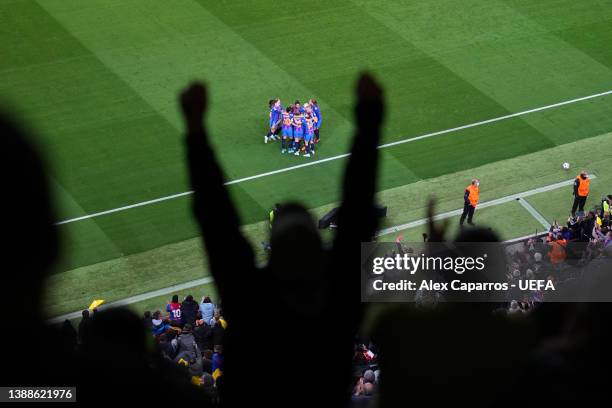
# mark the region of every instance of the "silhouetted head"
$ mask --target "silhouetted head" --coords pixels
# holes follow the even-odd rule
[[[314,256],[319,256],[321,251],[321,241],[320,236],[313,219],[306,209],[302,205],[293,203],[289,203],[277,208],[272,227],[270,242],[272,247],[270,262],[271,266],[288,266],[300,268],[300,265],[308,262]]]
[[[102,378],[106,378],[116,383],[125,383],[135,381],[134,377],[138,374],[135,367],[142,369],[146,368],[145,361],[146,352],[145,345],[145,330],[139,317],[129,310],[121,308],[113,308],[97,313],[92,321],[85,347],[84,352],[90,369],[99,374]]]
[[[178,295],[173,295],[172,298],[172,303],[178,303]]]
[[[187,295],[185,299],[186,302],[192,302],[193,300],[193,296],[191,295]]]
[[[300,311],[306,313],[309,309],[314,312],[313,302],[318,302],[321,290],[325,289],[326,279],[322,274],[323,258],[322,242],[314,221],[306,209],[300,204],[290,203],[281,206],[275,216],[272,227],[270,242],[272,248],[269,263],[269,268],[273,278],[275,279],[276,293],[282,297],[285,305],[291,306],[294,311]]]
[[[481,271],[477,270],[473,270],[460,276],[463,282],[493,282],[502,280],[507,268],[507,258],[505,255],[505,248],[501,245],[490,245],[501,242],[499,237],[491,228],[474,227],[476,228],[463,228],[459,233],[455,240],[455,256],[475,258],[481,257],[486,253],[485,269]],[[483,301],[491,295],[488,292],[474,293],[474,299],[479,299]],[[456,276],[453,271],[450,276]]]
[[[0,115],[0,150],[3,154],[0,167],[3,177],[3,190],[9,193],[3,200],[4,218],[2,229],[5,238],[3,264],[4,269],[11,272],[10,276],[12,288],[2,297],[7,306],[16,302],[23,304],[20,300],[25,292],[29,295],[27,305],[20,313],[27,314],[27,318],[39,314],[44,279],[50,268],[56,259],[58,251],[58,238],[56,229],[53,225],[54,221],[51,200],[43,162],[35,148],[31,145],[23,131]]]
[[[205,296],[202,301],[202,303],[212,303],[212,302],[209,296]]]

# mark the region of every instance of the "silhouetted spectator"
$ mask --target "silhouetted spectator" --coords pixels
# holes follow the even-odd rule
[[[0,336],[0,349],[5,351],[2,357],[3,386],[44,386],[74,384],[75,378],[72,354],[63,354],[68,349],[61,343],[66,339],[61,327],[49,327],[45,325],[42,304],[45,279],[58,256],[58,231],[53,225],[55,220],[43,161],[21,129],[0,114],[0,149],[2,156],[0,171],[3,176],[3,190],[11,193],[2,200],[3,215],[2,231],[4,235],[3,244],[2,268],[5,273],[4,292],[0,300],[1,309],[7,313],[18,313],[19,325],[27,325],[18,338],[6,335]]]
[[[153,324],[152,319],[153,319],[152,315],[150,311],[145,311],[143,314],[143,324],[145,328],[146,331],[150,332],[154,332]]]
[[[194,300],[192,295],[188,295],[182,303],[180,307],[182,324],[189,324],[193,327],[195,324],[197,314],[199,310],[199,304]]]
[[[90,398],[95,397],[97,402],[110,403],[117,400],[118,394],[113,390],[121,390],[124,400],[136,400],[142,403],[169,402],[174,400],[178,394],[185,402],[203,401],[203,394],[185,378],[178,376],[170,379],[163,373],[168,370],[168,366],[157,364],[157,360],[152,357],[147,347],[147,334],[143,326],[141,319],[129,310],[120,308],[113,308],[98,313],[92,321],[90,333],[81,356],[82,379],[78,382],[79,390]],[[101,389],[99,382],[94,378],[103,379],[106,389]],[[163,393],[151,392],[163,388]]]
[[[58,339],[60,342],[61,350],[58,350],[61,356],[62,355],[73,357],[77,344],[77,332],[74,328],[70,320],[66,319],[63,323],[59,332],[60,338]]]
[[[78,330],[78,342],[79,344],[83,344],[84,340],[87,336],[87,332],[89,329],[91,321],[90,316],[89,310],[87,309],[86,309],[82,311],[82,317],[80,323],[79,321]]]
[[[213,345],[213,331],[210,325],[205,323],[204,319],[199,319],[201,320],[196,320],[196,325],[193,331],[194,336],[200,350],[212,349]]]
[[[6,240],[3,268],[11,271],[10,282],[12,288],[1,297],[2,310],[10,310],[19,303],[20,319],[27,324],[27,335],[20,336],[17,344],[10,336],[0,336],[0,348],[8,351],[3,355],[2,366],[4,374],[2,386],[77,386],[77,401],[84,403],[96,403],[102,405],[116,404],[118,397],[124,402],[133,401],[139,404],[169,402],[179,395],[187,404],[197,400],[203,407],[209,402],[197,387],[164,377],[167,370],[159,371],[146,347],[145,332],[141,318],[126,310],[114,309],[98,313],[94,308],[93,315],[84,310],[77,335],[81,342],[78,352],[74,352],[74,330],[71,325],[46,326],[42,312],[43,290],[45,279],[58,255],[58,234],[43,165],[37,153],[14,125],[0,116],[0,150],[4,154],[0,164],[0,169],[5,176],[3,186],[14,195],[10,200],[2,200],[7,216],[3,222],[3,233],[11,239]],[[151,389],[164,389],[163,393],[152,394]],[[21,301],[24,293],[29,297],[27,302]]]
[[[382,91],[370,76],[363,75],[358,82],[356,111],[357,129],[343,184],[343,200],[340,207],[334,243],[329,251],[324,251],[318,231],[312,218],[302,205],[284,204],[274,218],[270,241],[272,249],[268,266],[261,272],[257,270],[252,249],[239,230],[240,222],[225,186],[221,170],[209,145],[203,121],[207,105],[206,91],[202,85],[192,85],[180,97],[187,130],[188,163],[192,187],[194,212],[202,232],[210,266],[229,323],[224,340],[224,378],[221,393],[222,403],[232,406],[239,405],[243,395],[260,395],[260,384],[252,379],[252,370],[244,370],[244,364],[252,359],[253,350],[268,350],[270,337],[262,335],[262,320],[254,317],[250,300],[255,292],[261,300],[259,310],[274,310],[275,331],[274,352],[266,353],[265,370],[276,374],[274,392],[266,394],[265,401],[267,405],[317,406],[323,394],[327,406],[345,406],[350,399],[351,359],[354,338],[362,318],[360,291],[359,260],[356,254],[361,243],[373,238],[377,223],[376,210],[373,202],[378,160],[377,148],[383,115]],[[315,321],[319,332],[328,333],[325,347],[317,348],[317,358],[325,363],[326,375],[317,381],[317,393],[303,393],[303,385],[311,383],[311,370],[306,370],[296,361],[301,361],[304,351],[312,348],[312,337],[306,334]],[[296,248],[308,248],[303,257]],[[329,316],[342,316],[339,320]]]

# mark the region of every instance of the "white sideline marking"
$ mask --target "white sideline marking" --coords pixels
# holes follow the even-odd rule
[[[157,297],[213,282],[213,278],[210,276],[202,278],[133,296],[103,305],[100,309],[124,306]],[[524,197],[552,190],[572,184],[574,180],[572,179],[534,189],[482,203],[478,207],[486,207],[500,204],[520,198]],[[427,222],[427,218],[423,219],[382,230],[377,233],[376,237],[416,226],[423,225]],[[53,324],[60,323],[67,319],[70,320],[80,318],[82,311],[76,311],[52,318],[48,319],[46,323]],[[462,210],[454,210],[434,216],[434,220],[437,220],[461,214]],[[535,236],[531,234],[529,235],[512,239],[504,242],[509,243],[517,242]],[[591,174],[590,178],[595,179],[597,175]]]
[[[188,195],[193,194],[193,190],[185,192],[163,197],[142,202],[113,209],[94,213],[57,222],[53,225],[61,225],[69,223],[76,222],[81,220],[88,219],[112,213],[126,210],[134,208],[164,201]]]
[[[380,145],[376,148],[382,149],[399,145],[454,132],[500,121],[554,108],[600,97],[606,96],[612,94],[612,90],[604,92],[565,101],[498,117],[461,126],[422,135]],[[126,210],[160,202],[193,194],[193,190],[171,195],[141,202],[112,209],[85,215],[57,222],[55,225],[61,225],[79,221]],[[315,165],[348,157],[351,153],[346,153],[322,159],[258,174],[229,181],[225,183],[226,186],[290,171],[301,168]]]
[[[561,187],[572,185],[575,179],[571,179],[560,182],[518,193],[492,200],[484,202],[478,204],[477,208],[484,208],[497,205],[541,193],[557,189]],[[376,237],[393,233],[427,224],[427,218],[424,218],[400,225],[387,228],[377,232]],[[463,209],[458,209],[438,214],[433,217],[434,221],[437,221],[459,215],[461,215]],[[597,178],[595,174],[590,174],[588,178],[593,179]]]
[[[134,204],[120,207],[109,210],[94,213],[57,222],[53,225],[61,225],[83,220],[130,209],[148,205],[173,199],[193,194],[192,190],[175,194]],[[246,177],[225,182],[224,185],[229,185],[236,184],[247,181],[296,169],[322,163],[327,161],[336,160],[350,155],[350,153],[345,154],[310,162],[281,169]]]
[[[534,207],[525,200],[521,197],[518,201],[546,230],[550,229],[551,225]]]
[[[423,135],[408,139],[405,139],[381,145],[377,148],[384,148],[406,143],[412,142],[444,134],[466,129],[517,117],[566,105],[612,94],[612,90],[579,98],[578,98],[536,108],[502,116],[453,128]]]

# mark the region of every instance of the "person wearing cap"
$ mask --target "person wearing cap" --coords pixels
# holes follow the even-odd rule
[[[574,200],[571,212],[572,217],[575,217],[577,208],[579,212],[584,212],[584,207],[589,193],[589,189],[590,181],[586,170],[582,170],[575,180],[573,190]]]
[[[474,225],[472,221],[475,209],[477,205],[479,198],[479,179],[474,178],[469,186],[465,188],[464,193],[464,207],[463,212],[460,219],[460,226],[463,226],[464,222],[467,216],[467,221],[469,225]]]

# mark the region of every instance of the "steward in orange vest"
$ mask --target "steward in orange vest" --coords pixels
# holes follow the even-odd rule
[[[473,179],[471,184],[465,189],[464,194],[464,207],[463,212],[460,219],[460,225],[463,226],[466,217],[469,225],[474,225],[472,221],[475,209],[478,203],[479,197],[479,179]]]
[[[550,251],[549,251],[548,255],[552,264],[557,265],[563,262],[566,258],[566,253],[567,241],[562,238],[556,238],[555,240],[549,243],[550,247]]]
[[[588,178],[588,174],[586,170],[583,170],[576,178],[574,184],[573,192],[574,200],[571,213],[572,217],[575,217],[577,208],[579,212],[584,212],[584,208],[589,191],[590,181]]]

